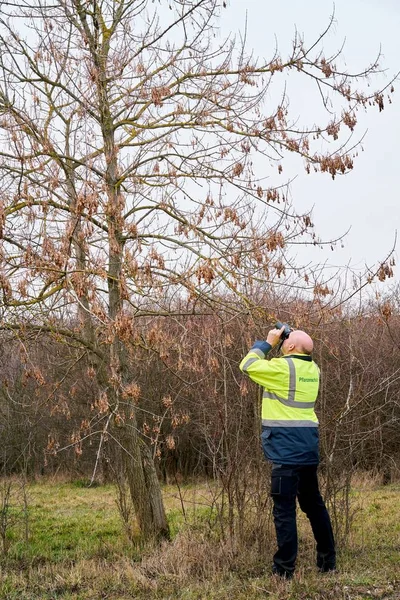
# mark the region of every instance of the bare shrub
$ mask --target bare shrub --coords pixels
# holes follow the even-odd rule
[[[24,478],[3,478],[0,482],[0,535],[3,556],[7,555],[13,540],[22,540],[28,544],[29,530],[28,497],[27,498],[26,482]]]

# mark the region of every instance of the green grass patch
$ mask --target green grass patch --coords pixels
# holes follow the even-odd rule
[[[100,558],[122,553],[129,553],[131,545],[125,538],[121,521],[115,503],[115,493],[112,486],[90,488],[77,486],[74,484],[65,483],[56,485],[44,484],[35,484],[29,487],[29,506],[28,515],[29,541],[14,539],[7,556],[7,561],[43,564],[47,562],[54,563],[95,557]]]

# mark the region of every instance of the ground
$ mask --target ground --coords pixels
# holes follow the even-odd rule
[[[372,483],[355,485],[352,495],[353,522],[347,538],[342,540],[339,555],[339,572],[334,575],[318,575],[313,562],[314,550],[312,537],[306,520],[299,514],[300,548],[298,566],[294,580],[288,583],[269,575],[269,560],[257,561],[257,550],[243,551],[208,535],[204,524],[206,488],[203,482],[182,486],[180,493],[170,485],[163,490],[173,537],[172,541],[156,548],[142,548],[135,538],[135,532],[126,530],[118,512],[115,489],[111,486],[86,487],[85,482],[66,483],[47,480],[28,485],[25,509],[4,505],[4,492],[0,526],[3,544],[0,562],[0,599],[5,600],[148,600],[152,599],[203,600],[257,600],[263,598],[274,600],[400,600],[400,485],[378,486]],[[272,556],[274,545],[273,536],[266,554]],[[186,519],[182,518],[182,504],[185,508]]]

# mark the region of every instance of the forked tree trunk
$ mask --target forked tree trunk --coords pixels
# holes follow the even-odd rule
[[[114,137],[115,133],[114,122],[109,94],[112,88],[107,71],[109,64],[110,37],[105,34],[100,41],[97,28],[92,33],[88,25],[86,12],[79,3],[75,5],[81,21],[82,27],[86,34],[96,78],[99,118],[104,144],[104,153],[106,164],[104,175],[105,188],[108,199],[106,213],[108,236],[108,318],[114,324],[123,311],[123,296],[121,292],[122,278],[122,267],[124,251],[123,213],[125,204],[119,183],[119,167],[118,163],[119,149]],[[143,539],[169,537],[169,532],[162,500],[161,489],[150,452],[138,433],[136,418],[132,410],[132,417],[119,430],[122,455],[133,505]],[[111,344],[108,371],[120,377],[122,382],[129,378],[129,369],[126,359],[126,349],[116,330]],[[95,17],[102,23],[102,17],[99,7],[94,5]],[[120,18],[123,5],[117,9]],[[114,395],[118,396],[119,392],[114,387]],[[116,399],[115,407],[119,406],[118,397]]]

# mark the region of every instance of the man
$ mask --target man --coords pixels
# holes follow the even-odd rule
[[[282,357],[265,360],[267,353],[280,342],[284,327],[269,331],[266,341],[256,341],[250,351],[241,362],[239,369],[264,388],[262,404],[262,445],[266,458],[272,462],[271,493],[273,500],[273,512],[278,548],[273,560],[273,573],[286,578],[292,578],[294,572],[297,552],[296,500],[309,519],[317,546],[317,566],[320,572],[334,571],[336,567],[335,543],[330,518],[318,488],[317,470],[319,455],[318,419],[314,411],[319,385],[319,368],[311,357],[313,346],[312,338],[302,330],[292,331],[282,344]]]

